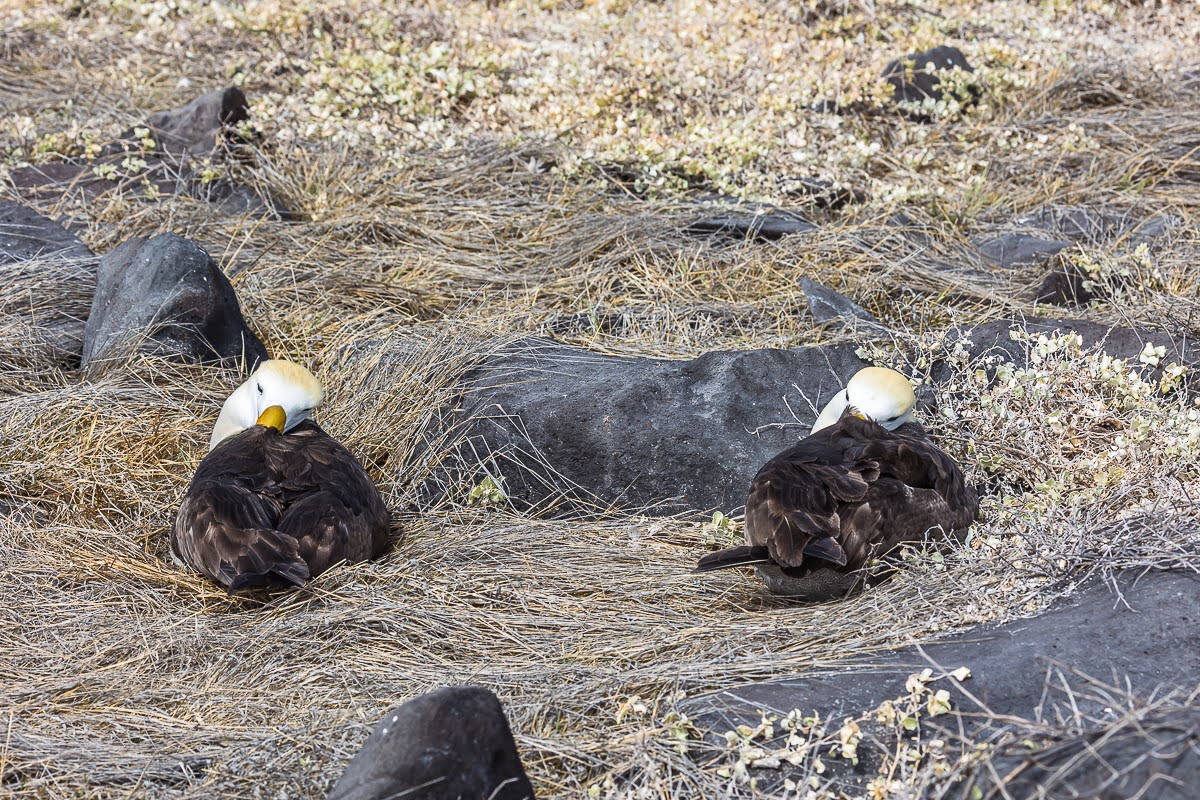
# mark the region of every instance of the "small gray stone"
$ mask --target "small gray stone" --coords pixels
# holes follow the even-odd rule
[[[1041,230],[1072,241],[1090,244],[1104,243],[1128,235],[1130,245],[1153,242],[1165,235],[1180,224],[1180,219],[1170,214],[1160,213],[1142,218],[1129,211],[1121,211],[1108,208],[1093,208],[1085,206],[1044,206],[1016,220],[1017,225]]]
[[[775,241],[786,235],[811,232],[818,227],[796,212],[761,203],[743,203],[727,209],[719,214],[694,221],[685,228],[685,233],[696,235],[717,236],[764,241]]]
[[[37,259],[50,260],[88,261],[94,258],[93,253],[79,238],[69,232],[58,223],[40,214],[30,207],[10,201],[0,201],[0,266]]]
[[[801,177],[787,177],[777,179],[783,194],[808,200],[815,208],[837,210],[849,204],[865,203],[869,198],[867,191],[836,184],[832,181],[822,179]]]
[[[394,798],[420,798],[424,800],[534,800],[533,790],[524,770],[504,710],[493,692],[481,687],[459,686],[440,689],[413,699],[387,713],[329,794],[326,800],[390,800]]]
[[[879,323],[870,313],[843,295],[810,279],[801,277],[800,283],[809,304],[809,310],[816,321],[823,322],[841,319],[847,320],[855,319],[877,324]]]
[[[1040,263],[1049,257],[1072,245],[1071,241],[1050,239],[1026,233],[1008,232],[979,243],[978,248],[983,255],[1003,269],[1008,269]]]
[[[207,156],[219,147],[219,137],[228,126],[233,126],[249,118],[247,98],[239,87],[229,87],[207,93],[178,108],[155,112],[147,116],[145,124],[156,143],[156,151],[178,157],[184,155]],[[120,136],[121,140],[136,142],[135,129],[131,128]]]
[[[84,367],[119,356],[132,347],[184,361],[203,363],[219,360],[242,362],[248,371],[268,355],[258,338],[246,327],[234,289],[207,252],[191,241],[171,232],[149,238],[137,237],[123,243],[100,259],[97,289],[85,331],[83,358]]]
[[[925,99],[942,100],[945,94],[939,73],[958,67],[967,72],[975,72],[959,48],[942,45],[894,60],[885,67],[882,76],[893,88],[892,100],[903,108],[906,104],[915,108],[907,114],[916,121],[930,121],[929,115],[916,109]],[[969,104],[975,103],[980,92],[973,86],[968,97],[958,98]]]
[[[1103,294],[1093,282],[1089,282],[1087,274],[1078,266],[1068,261],[1058,260],[1051,263],[1050,268],[1044,276],[1035,294],[1035,302],[1068,307],[1077,307],[1086,305]]]
[[[1128,244],[1134,246],[1145,243],[1150,244],[1166,236],[1181,225],[1182,221],[1179,217],[1164,213],[1159,213],[1148,218],[1133,227],[1130,231]]]
[[[1016,220],[1016,224],[1053,233],[1071,240],[1092,243],[1106,240],[1127,227],[1130,221],[1124,213],[1108,209],[1097,209],[1084,206],[1044,206]]]

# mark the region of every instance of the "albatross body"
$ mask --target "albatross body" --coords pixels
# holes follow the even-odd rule
[[[210,442],[210,452],[201,462],[179,509],[171,538],[172,554],[233,593],[246,588],[284,582],[300,585],[340,561],[360,562],[378,556],[388,544],[389,518],[383,499],[355,457],[307,417],[322,400],[321,385],[308,370],[286,361],[266,361],[226,401]]]
[[[866,367],[823,410],[810,436],[766,462],[752,481],[746,503],[745,544],[702,557],[695,571],[700,572],[754,564],[772,592],[820,601],[849,593],[862,579],[855,571],[904,543],[965,532],[978,513],[978,498],[951,457],[931,442],[921,425],[911,419],[915,399],[910,383],[896,371]]]

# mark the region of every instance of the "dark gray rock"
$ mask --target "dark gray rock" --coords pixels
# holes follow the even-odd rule
[[[219,138],[228,128],[247,120],[249,116],[247,98],[239,87],[230,87],[210,92],[197,98],[180,108],[156,112],[149,115],[146,121],[159,148],[173,155],[191,154],[204,156],[211,153],[220,145]],[[132,136],[132,129],[126,136]]]
[[[1150,244],[1168,235],[1182,224],[1182,220],[1174,215],[1159,213],[1139,222],[1128,231],[1129,235],[1128,244],[1132,246],[1136,246],[1143,243]]]
[[[685,228],[685,233],[696,235],[714,236],[765,241],[775,241],[786,235],[805,233],[816,230],[817,226],[798,213],[766,204],[747,203],[726,209],[721,213],[694,221]]]
[[[1044,238],[1036,235],[1018,232],[1009,232],[982,241],[978,246],[979,251],[988,259],[1003,269],[1008,269],[1040,263],[1072,245],[1070,241]]]
[[[119,181],[101,177],[92,170],[96,164],[79,159],[71,159],[65,161],[19,167],[11,170],[9,178],[14,190],[18,196],[29,201],[48,203],[56,202],[65,196],[76,197],[91,203],[120,187]],[[158,190],[163,191],[157,181],[152,181]]]
[[[40,214],[28,206],[8,201],[0,201],[0,266],[37,259],[42,260],[88,261],[94,258],[93,253],[81,240],[54,221]]]
[[[224,178],[205,182],[197,173],[192,159],[212,157],[215,162],[223,161],[225,145],[241,141],[228,127],[248,119],[247,98],[236,86],[207,93],[183,107],[151,114],[143,124],[132,127],[106,146],[94,160],[74,159],[17,168],[10,172],[10,181],[18,195],[31,201],[54,202],[66,196],[93,203],[119,191],[123,196],[151,201],[156,196],[184,195],[207,202],[228,215],[287,220],[295,218],[282,202],[269,194]],[[146,149],[136,130],[146,127],[155,147]],[[105,169],[116,170],[110,178],[97,173]]]
[[[1045,206],[1017,219],[1015,224],[1027,228],[1035,228],[1077,242],[1092,244],[1106,243],[1121,237],[1129,237],[1129,244],[1149,243],[1165,235],[1180,222],[1175,216],[1161,213],[1142,218],[1130,211],[1122,211],[1109,208],[1095,208],[1084,206]]]
[[[930,666],[938,677],[962,666],[970,667],[972,678],[961,684],[947,677],[931,687],[951,691],[954,712],[921,721],[955,736],[994,738],[1007,727],[995,716],[1054,721],[1082,715],[1116,720],[1112,697],[1089,698],[1084,680],[1070,676],[1070,670],[1103,681],[1115,681],[1140,697],[1163,694],[1170,687],[1193,691],[1200,668],[1200,575],[1190,572],[1135,572],[1118,577],[1119,595],[1107,583],[1096,581],[1067,602],[1036,618],[971,629],[938,643],[873,655],[860,667],[850,664],[802,678],[745,685],[689,700],[683,708],[696,725],[717,734],[743,724],[758,725],[761,709],[783,715],[794,709],[832,721],[866,714],[884,701],[905,695],[905,677]],[[868,734],[859,749],[860,763],[856,768],[841,760],[828,759],[835,786],[860,788],[879,766],[881,754],[870,752]],[[1075,691],[1071,697],[1048,691],[1047,674],[1061,668]],[[1093,762],[1094,772],[1078,776],[1078,785],[1109,774],[1101,763]],[[1188,767],[1191,787],[1200,785],[1194,753]],[[1097,795],[1062,793],[1054,797],[1093,797]],[[1028,797],[1034,794],[1019,791],[1009,796]],[[1186,747],[1165,751],[1179,755]],[[1103,796],[1133,797],[1134,793]]]
[[[1060,254],[1047,261],[1047,270],[1034,295],[1036,302],[1069,307],[1083,306],[1097,300],[1109,300],[1117,293],[1133,286],[1135,278],[1117,273],[1111,273],[1102,279],[1089,273],[1075,261]]]
[[[1068,261],[1057,260],[1051,263],[1049,270],[1044,276],[1035,293],[1035,302],[1070,307],[1077,307],[1087,304],[1103,295],[1095,284],[1079,266]]]
[[[1049,737],[1039,725],[1020,732],[1002,747],[986,769],[976,768],[963,787],[963,797],[977,797],[983,800],[999,800],[1003,798],[1094,798],[1098,800],[1129,800],[1152,797],[1156,800],[1193,800],[1200,783],[1200,705],[1171,702],[1139,710],[1122,719],[1087,725],[1082,731],[1059,730]],[[1029,741],[1045,740],[1031,753]]]
[[[1046,669],[1055,661],[1094,677],[1128,676],[1134,690],[1149,694],[1159,685],[1188,686],[1200,672],[1200,576],[1192,572],[1153,571],[1126,573],[1119,582],[1120,596],[1107,583],[1098,580],[1072,598],[1038,617],[966,630],[941,642],[870,655],[869,666],[840,665],[836,670],[800,679],[756,683],[696,698],[692,708],[705,714],[739,712],[755,707],[785,712],[794,709],[823,711],[822,718],[837,718],[871,708],[903,691],[905,677],[928,666],[944,667],[943,672],[967,665],[973,676],[964,686],[994,714],[1033,717],[1042,698]],[[1102,635],[1113,647],[1095,647],[1097,636]]]
[[[137,237],[123,243],[100,259],[97,289],[85,331],[83,358],[84,367],[122,355],[133,348],[186,361],[204,363],[219,360],[243,361],[247,372],[267,356],[264,346],[246,326],[234,289],[207,252],[191,241],[171,232],[149,238]]]
[[[936,232],[935,226],[917,221],[903,211],[895,211],[885,221],[886,228],[900,236],[908,242],[922,248],[929,248],[933,242],[933,236]]]
[[[9,290],[7,301],[0,305],[0,313],[16,316],[30,323],[36,342],[10,343],[14,346],[32,345],[39,359],[51,365],[74,368],[79,365],[82,352],[85,323],[91,304],[96,282],[96,258],[84,243],[56,222],[21,204],[0,201],[0,274]],[[14,363],[21,359],[9,358]]]
[[[940,100],[946,96],[940,72],[958,67],[967,72],[974,72],[963,53],[955,47],[942,45],[894,60],[885,67],[881,77],[894,88],[892,100],[903,108],[908,107],[907,114],[917,121],[929,121],[930,117],[924,112],[919,110],[919,106],[927,99]],[[956,98],[965,104],[970,105],[977,101],[979,93],[978,88],[972,87],[967,94]]]
[[[481,687],[459,686],[445,688],[422,695],[388,712],[327,796],[327,800],[390,800],[394,798],[420,798],[424,800],[533,800],[533,789],[525,773],[503,707],[492,692]]]
[[[837,320],[859,320],[874,324],[879,323],[869,312],[843,295],[810,279],[801,277],[800,283],[809,305],[809,310],[816,321],[821,322]]]
[[[870,198],[866,191],[840,185],[828,180],[814,178],[793,177],[779,179],[780,189],[784,194],[808,200],[815,208],[835,210],[845,207],[846,205],[866,202]]]
[[[1127,214],[1111,209],[1080,206],[1044,206],[1016,220],[1016,224],[1058,234],[1073,241],[1092,243],[1105,241],[1131,226],[1131,220]]]
[[[457,443],[436,491],[460,491],[486,474],[501,475],[510,500],[519,508],[543,511],[567,497],[571,509],[617,506],[642,509],[653,515],[719,508],[729,512],[743,505],[749,482],[764,462],[808,433],[818,410],[865,363],[855,355],[853,345],[739,352],[713,352],[688,361],[604,356],[577,347],[540,340],[528,340],[491,356],[467,377],[467,388],[458,406],[444,414],[443,425]]]
[[[1195,364],[1199,354],[1196,344],[1185,334],[1173,334],[1125,326],[1117,326],[1070,318],[1019,318],[994,321],[952,333],[948,338],[949,347],[964,339],[971,341],[966,350],[972,361],[993,355],[1022,367],[1029,365],[1027,346],[1012,339],[1009,332],[1016,330],[1034,334],[1077,333],[1083,338],[1083,348],[1099,347],[1111,356],[1126,360],[1130,367],[1141,370],[1144,376],[1161,377],[1162,369],[1173,362],[1185,365]],[[1138,357],[1147,343],[1165,347],[1166,351],[1158,366],[1141,364]],[[937,382],[949,379],[953,367],[941,361],[934,366],[930,376]]]
[[[261,193],[247,186],[225,179],[219,179],[206,184],[194,184],[190,190],[190,194],[200,200],[208,202],[224,214],[235,217],[248,217],[254,219],[276,219],[282,221],[294,221],[300,218],[294,213],[275,196],[267,192]]]

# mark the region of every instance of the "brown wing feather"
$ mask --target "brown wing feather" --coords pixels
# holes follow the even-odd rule
[[[380,495],[358,461],[340,444],[309,420],[286,434],[257,425],[223,442],[202,461],[177,515],[171,547],[186,562],[232,591],[278,577],[299,584],[340,561],[361,561],[378,555],[386,547],[389,527],[388,512]]]
[[[278,504],[242,486],[209,480],[194,481],[181,505],[172,534],[171,545],[175,554],[232,593],[247,586],[277,578],[300,585],[309,578],[309,568],[300,556],[297,541],[275,529],[279,513]]]
[[[295,537],[314,576],[340,561],[360,562],[378,556],[388,546],[389,516],[383,499],[361,465],[347,449],[312,422],[306,422],[284,436],[276,437],[266,449],[266,459],[274,473],[283,477],[278,484],[285,501],[285,509],[278,528]]]
[[[752,482],[746,505],[746,536],[748,544],[767,547],[774,562],[785,568],[799,568],[805,563],[804,553],[813,539],[838,538],[841,527],[841,515],[846,504],[860,501],[869,486],[860,473],[845,466],[842,448],[834,440],[834,429],[828,428],[809,437],[767,462]]]
[[[835,565],[843,571],[856,569],[900,544],[940,532],[947,534],[966,529],[978,513],[978,499],[951,458],[929,441],[921,426],[913,423],[890,433],[877,424],[847,414],[836,424],[814,434],[767,462],[752,482],[746,505],[746,540],[749,545],[768,548],[772,561],[788,574],[799,575],[814,567]]]

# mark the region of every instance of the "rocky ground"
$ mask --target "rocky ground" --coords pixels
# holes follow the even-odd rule
[[[1195,618],[1200,398],[1195,395],[1200,112],[1196,102],[1200,16],[1189,4],[1057,3],[617,3],[223,4],[103,2],[32,7],[0,0],[0,625],[0,792],[33,797],[318,797],[333,788],[355,751],[379,752],[390,708],[443,685],[478,684],[499,697],[538,797],[986,797],[1161,796],[1196,783]],[[770,597],[750,574],[688,575],[699,555],[736,542],[745,488],[760,464],[809,428],[817,410],[854,370],[871,362],[900,368],[917,383],[921,417],[983,493],[983,516],[961,548],[912,551],[897,577],[841,603],[805,607]],[[231,599],[169,560],[165,534],[225,395],[267,354],[309,364],[327,386],[319,421],[361,458],[393,509],[395,547],[377,563],[334,569],[299,592]],[[366,798],[375,772],[364,754],[334,794]]]

